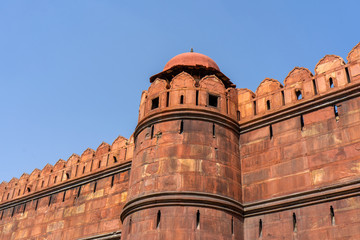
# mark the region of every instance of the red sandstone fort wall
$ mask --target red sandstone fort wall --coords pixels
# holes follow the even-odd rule
[[[23,174],[19,180],[14,178],[8,183],[2,182],[1,187],[1,196],[0,227],[0,239],[77,239],[84,237],[119,231],[122,225],[119,216],[127,197],[128,183],[130,172],[129,167],[121,172],[121,166],[126,165],[132,159],[133,143],[122,137],[118,137],[111,146],[103,142],[96,151],[88,149],[80,156],[73,154],[67,161],[59,160],[54,167],[49,164],[45,166],[43,170],[34,170],[31,175]]]
[[[360,153],[360,43],[348,53],[347,63],[339,56],[328,55],[319,61],[313,74],[308,69],[297,67],[290,72],[282,84],[276,80],[268,78],[261,82],[255,93],[247,89],[236,89],[221,72],[211,74],[198,66],[192,66],[190,70],[199,73],[205,71],[205,75],[192,75],[185,71],[172,75],[169,69],[157,76],[172,76],[166,79],[154,78],[148,90],[143,92],[140,104],[138,125],[134,132],[135,140],[118,137],[111,146],[103,142],[96,150],[88,149],[80,156],[74,154],[66,161],[60,160],[53,166],[48,164],[44,168],[0,184],[0,239],[76,239],[109,234],[119,239],[122,230],[122,239],[164,238],[217,239],[267,239],[360,239],[358,212],[360,208],[359,191]],[[210,94],[217,98],[217,107],[210,106]],[[174,66],[178,72],[184,69],[180,66]],[[161,210],[161,222],[156,221]]]
[[[236,127],[232,129],[225,120],[236,126],[236,117],[237,103],[236,90],[232,88],[226,88],[222,81],[214,75],[196,78],[184,71],[169,80],[156,78],[147,91],[143,92],[140,110],[139,124],[135,132],[135,147],[128,198],[130,204],[129,211],[125,216],[122,235],[123,239],[193,239],[197,238],[210,239],[232,239],[231,221],[238,225],[242,225],[241,221],[236,214],[227,213],[217,209],[201,207],[204,197],[210,199],[215,196],[222,196],[241,201],[241,179],[238,144],[239,140],[239,135]],[[180,200],[187,198],[183,204],[171,204],[171,195]],[[212,107],[209,101],[209,95],[217,96],[217,105]],[[197,212],[202,220],[197,227],[196,221]],[[161,214],[161,223],[157,224],[157,214]],[[236,234],[241,234],[242,228],[237,227]],[[159,98],[159,104],[154,104],[155,100]]]
[[[360,171],[359,165],[360,129],[360,97],[337,103],[338,117],[334,112],[334,106],[329,106],[303,115],[303,126],[301,126],[301,116],[288,119],[272,125],[272,136],[270,136],[270,125],[241,135],[241,145],[243,178],[244,202],[251,202],[280,196],[296,192],[303,191],[351,180],[358,179]]]
[[[281,113],[281,110],[298,107],[296,116],[278,120],[275,115],[273,123],[268,122],[262,127],[243,133],[240,138],[241,159],[243,178],[243,189],[244,203],[262,200],[317,188],[346,181],[357,179],[359,174],[359,157],[360,135],[358,130],[360,126],[360,97],[342,100],[341,95],[335,99],[327,99],[326,96],[332,96],[351,87],[360,86],[360,56],[353,56],[360,46],[358,45],[350,53],[348,59],[353,60],[346,65],[340,57],[329,55],[320,60],[315,69],[315,77],[307,69],[296,68],[285,78],[285,88],[275,80],[265,79],[257,89],[257,95],[244,94],[251,99],[251,103],[247,102],[242,103],[239,107],[243,112],[244,119],[239,122],[244,125],[254,120],[264,118],[268,115]],[[307,105],[305,109],[300,106],[319,100],[313,111]],[[299,91],[303,94],[301,99],[297,99],[295,91]],[[284,102],[280,101],[281,96],[284,91]],[[266,101],[270,101],[270,109],[267,105]],[[253,108],[257,103],[256,112]],[[349,75],[345,74],[349,70]],[[243,94],[238,95],[243,98]]]
[[[245,214],[244,226],[244,239],[360,239],[359,223],[360,198],[355,194],[358,190],[360,150],[360,87],[360,46],[359,44],[349,53],[347,65],[340,57],[331,55],[323,58],[315,67],[315,77],[307,69],[297,68],[290,72],[284,82],[284,88],[277,80],[265,79],[254,94],[247,90],[241,90],[238,96],[249,100],[239,106],[243,118],[240,122],[244,132],[240,137],[240,146]],[[301,91],[302,98],[297,98],[296,91]],[[251,124],[258,126],[251,129]],[[270,108],[266,104],[270,101]]]
[[[287,210],[274,213],[261,215],[254,217],[245,218],[244,239],[298,239],[302,240],[315,239],[331,240],[332,239],[360,239],[360,227],[359,229],[360,219],[359,215],[360,207],[360,196],[333,201],[320,204]],[[296,217],[296,228],[294,229],[293,213]],[[262,230],[260,230],[259,225],[260,219],[262,222]],[[334,216],[331,215],[331,206],[334,210]]]

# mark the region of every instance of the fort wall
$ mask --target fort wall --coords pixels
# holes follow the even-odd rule
[[[242,110],[244,118],[240,120],[240,133],[243,124],[245,132],[241,133],[240,142],[243,183],[244,203],[262,200],[298,192],[322,187],[326,185],[357,179],[358,173],[358,168],[360,136],[357,130],[360,125],[360,99],[359,95],[360,75],[360,58],[358,54],[360,46],[359,44],[350,52],[348,58],[352,60],[347,64],[339,57],[329,54],[319,61],[315,69],[315,77],[309,70],[302,68],[294,68],[285,79],[283,88],[277,80],[265,79],[256,90],[257,94],[249,94],[248,90],[240,90],[239,98],[243,101],[239,103],[239,109]],[[283,119],[278,113],[287,108],[294,108],[296,112]],[[266,124],[262,125],[255,122],[256,129],[247,131],[252,121],[266,118]],[[297,99],[296,94],[299,90],[303,96],[301,99]],[[308,102],[315,105],[312,110],[310,106],[303,107]],[[336,95],[334,100],[327,97]],[[246,103],[243,98],[251,98]],[[353,98],[346,98],[353,93]]]
[[[221,80],[215,75],[208,75],[198,79],[186,72],[182,72],[168,80],[157,78],[143,95],[140,110],[139,122],[134,134],[135,142],[135,148],[129,189],[128,202],[121,216],[124,222],[123,239],[184,239],[190,237],[200,237],[208,239],[232,239],[231,222],[243,223],[239,214],[233,210],[224,211],[213,205],[216,200],[225,202],[229,199],[241,200],[241,177],[238,146],[239,138],[236,118],[237,100],[235,88],[227,88]],[[203,203],[205,198],[209,200],[206,207]],[[237,228],[236,234],[240,234],[241,228]],[[175,197],[181,204],[174,203]],[[229,207],[224,204],[223,209]]]
[[[243,203],[244,209],[244,239],[358,239],[360,234],[359,227],[359,218],[355,216],[360,209],[358,192],[359,190],[360,130],[360,58],[359,53],[360,43],[349,53],[347,65],[340,57],[328,55],[319,61],[315,68],[314,77],[309,70],[302,68],[294,68],[285,79],[283,87],[277,80],[265,79],[254,94],[248,90],[240,89],[239,98],[247,99],[238,105],[242,113],[240,123],[240,158],[242,170]],[[296,95],[297,91],[301,91],[301,98]]]
[[[360,231],[359,227],[360,221],[359,215],[360,205],[360,198],[357,196],[319,204],[301,207],[258,216],[245,218],[244,239],[327,239],[360,239]]]
[[[211,239],[356,239],[360,237],[358,216],[360,184],[359,180],[360,164],[360,42],[348,54],[347,63],[340,57],[328,54],[317,63],[314,73],[305,68],[295,67],[285,78],[283,84],[276,80],[267,78],[262,81],[255,92],[247,89],[238,89],[220,70],[197,65],[191,66],[174,66],[150,78],[151,84],[148,90],[142,93],[139,110],[138,124],[130,140],[120,137],[111,144],[103,143],[95,150],[87,149],[79,156],[74,154],[66,161],[60,159],[54,166],[47,164],[44,168],[0,184],[0,239],[128,239],[183,239],[187,237]]]
[[[128,181],[130,173],[129,161],[131,163],[133,148],[133,139],[128,140],[122,137],[118,137],[111,146],[103,142],[95,151],[91,149],[85,150],[81,156],[74,154],[66,161],[60,160],[53,166],[47,164],[41,171],[36,169],[29,175],[24,173],[20,179],[13,178],[10,182],[1,184],[0,225],[0,239],[79,239],[83,237],[113,233],[118,236],[122,225],[119,217],[119,213],[126,200],[128,189]]]

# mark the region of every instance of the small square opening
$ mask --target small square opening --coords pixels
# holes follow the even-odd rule
[[[151,108],[152,110],[158,108],[159,106],[159,97],[152,99],[152,107]]]
[[[209,106],[216,107],[218,107],[218,96],[217,96],[210,94],[209,95]]]

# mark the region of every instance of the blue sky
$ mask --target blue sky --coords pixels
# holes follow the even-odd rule
[[[295,66],[306,67],[313,71],[316,64],[325,54],[336,54],[346,59],[347,53],[360,41],[359,20],[360,1],[198,1],[143,1],[93,0],[30,1],[4,0],[0,2],[0,150],[0,181],[8,181],[13,177],[19,177],[25,172],[30,174],[35,168],[42,169],[47,163],[55,164],[59,158],[66,160],[73,153],[81,154],[88,147],[95,149],[104,141],[110,144],[119,135],[129,138],[136,126],[141,92],[149,87],[149,77],[161,71],[167,61],[179,53],[186,52],[191,48],[214,59],[222,71],[240,88],[248,88],[255,91],[259,83],[266,77],[274,78],[282,82],[286,76]]]

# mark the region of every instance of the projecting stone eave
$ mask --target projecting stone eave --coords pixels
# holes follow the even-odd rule
[[[167,70],[161,72],[150,77],[150,83],[154,82],[157,78],[166,79],[170,81],[177,75],[182,72],[186,72],[192,75],[203,75],[203,76],[199,78],[202,78],[207,75],[214,75],[218,77],[224,84],[226,88],[236,88],[236,85],[230,81],[230,79],[220,71],[214,68],[210,67],[205,67],[201,65],[192,66],[180,65],[176,65]]]

